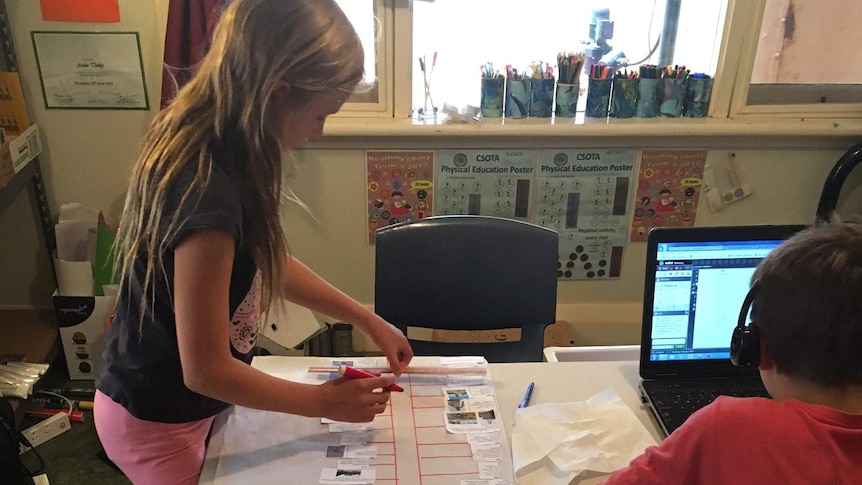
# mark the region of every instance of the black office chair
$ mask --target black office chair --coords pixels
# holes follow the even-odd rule
[[[862,163],[862,142],[859,142],[846,151],[838,160],[828,175],[824,183],[816,212],[816,222],[831,222],[837,208],[842,188],[844,184],[855,167]]]
[[[378,229],[376,237],[375,311],[408,335],[408,327],[447,330],[496,330],[510,328],[521,328],[521,340],[485,343],[438,342],[410,339],[416,355],[482,355],[490,362],[516,362],[543,361],[544,328],[555,321],[557,289],[558,232],[516,220],[482,216],[436,216]]]

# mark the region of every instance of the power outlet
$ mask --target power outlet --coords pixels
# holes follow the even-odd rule
[[[69,430],[71,426],[67,413],[60,412],[26,429],[21,431],[22,435],[27,438],[33,448]],[[22,453],[29,449],[22,446]]]

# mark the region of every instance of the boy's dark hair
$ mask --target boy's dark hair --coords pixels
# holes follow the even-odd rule
[[[792,377],[803,378],[824,387],[843,388],[852,385],[862,385],[862,273],[862,225],[833,223],[814,226],[799,233],[771,252],[756,269],[753,279],[759,282],[760,290],[752,305],[752,318],[758,328],[778,371]]]

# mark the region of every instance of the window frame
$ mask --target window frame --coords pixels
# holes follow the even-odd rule
[[[750,121],[760,118],[795,118],[799,117],[857,119],[862,117],[862,103],[825,103],[770,105],[747,104],[761,26],[767,0],[727,0],[724,26],[708,117],[719,119],[743,119]],[[412,115],[412,91],[411,84],[414,68],[412,42],[413,2],[422,0],[375,0],[378,9],[383,35],[379,36],[377,50],[381,67],[379,82],[380,99],[378,104],[360,103],[347,103],[342,111],[345,117],[367,117],[409,119]]]
[[[375,48],[378,70],[376,74],[377,82],[378,98],[377,102],[348,102],[344,104],[337,116],[342,117],[392,117],[393,113],[392,102],[393,98],[392,87],[395,83],[394,70],[394,48],[396,44],[393,40],[394,31],[393,27],[394,23],[393,18],[396,11],[392,4],[393,0],[373,0],[378,33]]]

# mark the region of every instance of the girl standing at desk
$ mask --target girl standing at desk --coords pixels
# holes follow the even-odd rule
[[[225,11],[216,30],[210,51],[194,77],[153,121],[133,171],[118,235],[119,268],[122,281],[116,316],[108,336],[96,382],[95,423],[107,454],[134,483],[197,483],[205,451],[205,440],[214,416],[234,404],[259,409],[354,422],[368,421],[384,410],[390,393],[373,391],[392,384],[393,376],[351,380],[344,378],[317,385],[295,383],[269,376],[248,366],[259,329],[261,308],[278,296],[359,326],[382,349],[396,374],[412,359],[412,350],[402,332],[332,286],[288,254],[279,212],[282,193],[281,153],[321,134],[327,117],[340,109],[363,75],[363,51],[356,33],[334,0],[235,0]]]

